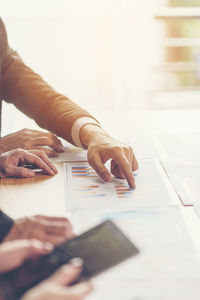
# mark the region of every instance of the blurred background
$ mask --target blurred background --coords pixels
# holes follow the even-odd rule
[[[7,28],[10,46],[16,49],[26,64],[41,75],[53,87],[93,113],[108,111],[121,111],[157,109],[181,109],[200,108],[200,0],[61,0],[17,0],[0,0],[0,11]]]

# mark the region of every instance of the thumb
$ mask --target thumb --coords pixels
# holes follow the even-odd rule
[[[82,263],[83,265],[82,259],[76,258],[75,258],[71,260],[69,264],[65,265],[64,265],[55,272],[47,281],[50,281],[55,283],[56,284],[63,286],[69,285],[71,283],[77,278],[80,273],[82,269]]]

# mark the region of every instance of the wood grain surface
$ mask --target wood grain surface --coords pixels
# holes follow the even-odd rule
[[[58,170],[58,174],[52,177],[50,176],[39,174],[32,178],[2,178],[0,181],[0,206],[2,210],[12,217],[15,218],[21,217],[27,215],[41,214],[56,215],[66,215],[66,196],[64,183],[65,181],[64,176],[64,172],[62,164],[55,164]]]

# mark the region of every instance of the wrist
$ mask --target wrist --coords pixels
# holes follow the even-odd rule
[[[14,292],[7,279],[6,280],[2,274],[0,277],[0,300],[15,300],[17,299],[14,294]]]
[[[99,126],[95,124],[87,124],[81,127],[79,135],[80,135],[80,140],[83,146],[87,149],[91,144],[95,144],[100,142],[102,138],[102,141],[105,137],[110,137],[108,133],[107,133]]]

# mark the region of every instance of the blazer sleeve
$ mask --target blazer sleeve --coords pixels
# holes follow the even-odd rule
[[[58,93],[50,86],[37,74],[27,66],[23,62],[17,53],[11,49],[8,43],[6,31],[3,21],[0,18],[0,25],[2,68],[2,88],[3,98],[5,101],[13,103],[17,108],[36,121],[39,126],[46,129],[67,140],[73,144],[71,133],[72,126],[76,119],[86,116],[94,119],[87,111],[83,109],[63,95]]]
[[[7,279],[5,277],[4,279],[4,274],[1,274],[0,277],[0,300],[16,300],[18,299],[14,292],[14,290]]]
[[[0,210],[0,241],[1,243],[6,236],[10,230],[14,223],[13,219],[12,219],[5,214]]]

